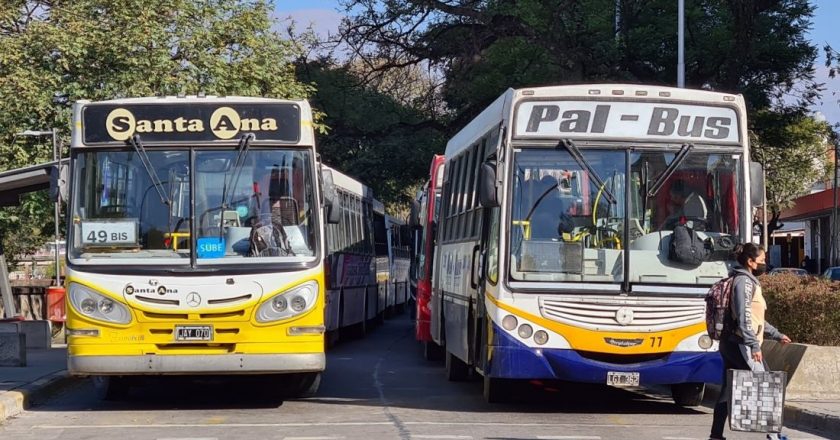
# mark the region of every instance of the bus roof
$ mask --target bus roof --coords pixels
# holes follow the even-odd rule
[[[337,187],[354,194],[362,198],[369,199],[373,199],[373,190],[351,176],[347,175],[336,169],[326,165],[322,165],[324,169],[331,170],[333,177],[333,184]]]
[[[126,145],[133,135],[139,135],[144,144],[217,144],[228,145],[238,143],[244,133],[254,133],[253,143],[278,143],[314,147],[314,134],[311,110],[308,101],[236,96],[225,97],[209,96],[169,96],[126,98],[94,102],[83,100],[74,103],[71,148],[100,145]]]
[[[669,104],[720,107],[732,107],[739,118],[743,118],[746,111],[742,95],[701,90],[647,85],[621,84],[581,84],[514,89],[508,89],[461,130],[447,143],[445,155],[448,158],[454,157],[485,135],[490,129],[501,124],[508,130],[507,137],[511,136],[512,125],[511,120],[520,101],[572,100],[577,97],[579,101],[671,103]],[[742,123],[738,130],[742,143],[745,138],[746,128]]]

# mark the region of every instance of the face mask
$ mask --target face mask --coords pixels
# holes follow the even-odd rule
[[[766,263],[758,263],[757,267],[752,271],[755,276],[760,276],[766,273],[767,268]]]

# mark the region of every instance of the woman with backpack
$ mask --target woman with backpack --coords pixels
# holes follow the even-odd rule
[[[758,277],[766,272],[765,251],[758,245],[750,243],[736,245],[735,258],[738,264],[732,272],[732,290],[728,318],[719,342],[719,351],[723,361],[723,381],[718,400],[715,406],[710,440],[725,440],[723,432],[729,410],[730,384],[726,379],[726,371],[730,369],[752,370],[755,363],[767,370],[761,350],[764,337],[786,344],[792,341],[765,320],[766,305]]]

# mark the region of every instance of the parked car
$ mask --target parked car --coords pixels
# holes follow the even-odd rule
[[[780,267],[778,268],[773,268],[769,273],[770,275],[783,274],[790,274],[800,276],[807,276],[809,275],[807,271],[803,269],[799,268],[790,268]]]
[[[827,268],[825,272],[823,274],[823,278],[828,279],[834,281],[840,281],[840,266],[834,266],[836,267],[831,267]]]

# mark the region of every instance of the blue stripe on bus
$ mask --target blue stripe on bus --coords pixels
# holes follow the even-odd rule
[[[615,364],[588,359],[580,355],[577,351],[568,349],[538,349],[527,347],[493,323],[493,343],[490,348],[489,364],[485,369],[485,373],[491,377],[526,379],[555,379],[567,381],[590,383],[606,383],[607,372],[640,372],[640,385],[670,384],[692,382],[721,383],[723,367],[721,358],[717,352],[674,352],[661,359],[631,364]]]

